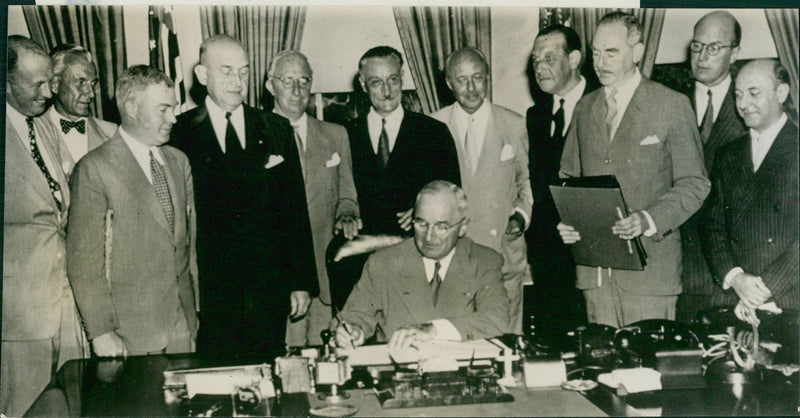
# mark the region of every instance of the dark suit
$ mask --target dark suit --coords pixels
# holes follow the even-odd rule
[[[703,253],[698,230],[698,226],[706,205],[681,226],[682,264],[682,278],[683,292],[679,297],[676,312],[676,317],[679,321],[688,322],[694,318],[698,311],[709,307],[709,299],[714,287],[713,280]],[[737,115],[735,105],[734,86],[732,82],[723,101],[707,141],[703,144],[704,160],[707,173],[712,171],[715,155],[720,147],[742,136],[747,132],[741,118]],[[694,102],[695,94],[693,90],[689,93],[693,108],[697,108]]]
[[[202,325],[198,337],[198,352],[223,357],[253,357],[271,361],[273,356],[284,354],[286,318],[290,310],[289,299],[292,291],[307,290],[313,298],[318,294],[318,288],[311,234],[301,167],[291,128],[285,118],[244,105],[246,147],[242,153],[222,153],[206,108],[202,105],[179,116],[177,124],[173,127],[171,143],[186,153],[192,166],[197,209],[197,248],[200,283],[200,308]]]
[[[577,265],[577,285],[587,297],[587,313],[589,322],[599,322],[593,315],[603,311],[608,325],[620,326],[643,319],[654,318],[674,319],[674,302],[681,291],[680,274],[681,249],[679,227],[695,212],[699,209],[708,193],[710,186],[703,163],[700,137],[696,125],[696,118],[686,97],[642,76],[620,121],[613,140],[609,139],[605,124],[607,110],[604,89],[599,89],[580,100],[576,108],[561,160],[560,176],[565,177],[615,175],[621,187],[622,193],[631,212],[646,210],[656,225],[656,234],[640,239],[648,256],[645,271],[613,270]],[[626,300],[636,300],[629,309],[616,311],[616,320],[610,320],[607,313],[616,307],[606,304],[592,308],[589,294],[608,293],[608,288],[625,290],[630,296]],[[643,302],[649,296],[655,303]],[[620,302],[615,306],[626,306]]]
[[[361,328],[367,336],[373,335],[378,324],[388,339],[396,329],[403,326],[428,322],[435,319],[448,319],[459,332],[463,340],[492,337],[508,332],[509,324],[506,293],[502,283],[502,256],[493,250],[475,243],[465,236],[458,241],[453,258],[439,289],[437,306],[433,305],[431,289],[427,281],[423,260],[415,245],[413,238],[391,247],[375,252],[366,263],[362,276],[349,298],[342,314],[344,320]]]
[[[356,186],[363,226],[362,234],[393,234],[408,235],[397,223],[397,213],[408,210],[413,207],[417,194],[423,186],[433,180],[442,179],[461,185],[457,152],[453,140],[446,125],[427,116],[405,110],[403,119],[386,168],[382,168],[370,139],[366,115],[361,116],[346,126],[350,141],[353,163],[353,177]]]
[[[69,278],[88,336],[92,339],[113,331],[121,337],[129,352],[143,354],[168,349],[177,323],[184,319],[190,333],[196,332],[196,277],[192,277],[190,265],[194,257],[194,228],[192,179],[188,160],[181,152],[171,147],[160,147],[165,174],[174,211],[174,230],[170,227],[154,188],[119,133],[113,138],[82,158],[76,167],[72,183],[72,205],[69,218],[70,226],[67,241]],[[109,210],[114,211],[109,225],[105,216]]]
[[[530,227],[526,232],[526,239],[528,246],[528,259],[534,284],[534,297],[530,307],[534,315],[535,329],[541,334],[551,330],[566,331],[586,322],[585,308],[582,295],[575,288],[575,267],[570,250],[562,241],[556,229],[560,219],[548,186],[559,181],[558,172],[566,135],[561,139],[554,139],[551,133],[552,112],[554,96],[547,94],[527,110],[526,120],[529,143],[529,169],[534,203]],[[598,88],[597,84],[589,84],[588,78],[583,92],[583,96]],[[571,121],[567,120],[568,131]]]
[[[799,309],[798,286],[800,255],[798,244],[798,227],[800,220],[798,205],[798,167],[800,163],[799,155],[798,127],[788,120],[775,140],[758,170],[753,172],[750,136],[746,135],[720,148],[711,174],[713,185],[702,230],[703,244],[710,269],[717,285],[712,296],[712,304],[734,304],[739,301],[733,289],[723,291],[721,286],[725,275],[734,267],[740,267],[747,273],[761,277],[779,307],[786,309]]]

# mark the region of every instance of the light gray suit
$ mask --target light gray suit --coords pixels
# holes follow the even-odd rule
[[[527,253],[524,235],[510,240],[505,235],[509,217],[516,208],[522,210],[530,220],[533,202],[529,176],[528,159],[528,142],[524,119],[514,112],[498,105],[491,105],[491,111],[480,156],[474,175],[468,170],[468,160],[463,143],[464,133],[459,131],[454,116],[455,103],[438,111],[431,116],[446,124],[455,140],[461,173],[461,182],[469,200],[467,236],[479,244],[487,246],[504,255],[503,269],[505,284],[511,304],[512,327],[521,332],[521,284],[527,273]]]
[[[90,152],[114,136],[118,128],[117,124],[92,117],[86,117],[86,133],[88,141],[88,151]],[[57,148],[57,152],[61,158],[60,164],[67,177],[70,178],[76,163],[63,138],[61,127],[57,125],[53,122],[51,112],[56,112],[55,108],[51,107],[41,118],[42,122],[51,126],[53,132],[57,133],[58,140],[54,144]]]
[[[58,358],[56,367],[60,367],[65,361],[85,356],[85,344],[67,276],[65,238],[70,195],[66,175],[59,169],[49,170],[51,175],[60,185],[63,199],[62,210],[58,208],[44,176],[32,157],[27,145],[28,138],[21,139],[7,115],[5,145],[4,210],[2,334],[3,343],[2,362],[2,392],[0,412],[13,416],[22,416],[51,378],[53,354]],[[61,159],[53,142],[57,135],[40,117],[35,119],[37,143],[42,153],[49,155],[55,164]],[[54,343],[60,344],[60,350],[52,353]]]
[[[319,281],[320,296],[313,299],[307,315],[297,322],[291,322],[287,328],[287,344],[296,346],[315,345],[321,344],[320,331],[328,328],[331,318],[331,303],[329,278],[327,273],[325,259],[326,250],[333,236],[335,220],[344,215],[359,216],[359,211],[356,191],[352,175],[352,162],[347,134],[344,127],[307,117],[306,149],[300,153],[302,161],[306,196],[313,240],[316,269]]]
[[[197,331],[196,306],[197,278],[193,276],[195,226],[193,184],[188,158],[173,147],[165,146],[160,148],[164,161],[164,168],[174,209],[174,231],[171,231],[154,189],[118,132],[113,138],[85,156],[78,164],[73,175],[73,204],[70,214],[70,231],[67,241],[69,278],[90,340],[113,330],[121,336],[129,351],[145,353],[167,349],[171,334],[183,315],[190,332]],[[109,210],[113,211],[111,237],[106,236],[107,227],[104,220]],[[106,258],[110,258],[110,274],[106,277]]]

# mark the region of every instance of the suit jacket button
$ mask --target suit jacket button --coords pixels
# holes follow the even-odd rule
[[[767,243],[772,244],[774,243],[774,240],[772,238],[768,238],[767,241]]]
[[[605,164],[609,164],[610,163],[610,159],[605,159],[604,162]]]
[[[492,229],[491,231],[490,229],[490,235],[495,236],[497,236],[497,231],[496,229]]]

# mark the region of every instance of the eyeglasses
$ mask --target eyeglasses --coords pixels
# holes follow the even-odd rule
[[[279,81],[283,87],[288,89],[292,88],[296,85],[301,89],[309,89],[312,83],[312,78],[304,76],[298,78],[290,77],[274,76],[274,75],[270,77]]]
[[[738,46],[733,44],[727,45],[716,43],[707,44],[697,41],[692,40],[690,44],[690,48],[691,52],[697,54],[701,53],[704,48],[709,56],[715,56],[719,53],[722,48],[732,48]]]
[[[426,232],[430,225],[434,234],[435,235],[441,237],[445,235],[452,229],[462,223],[466,218],[462,218],[462,219],[452,224],[448,224],[445,222],[439,222],[432,224],[432,225],[428,222],[421,219],[414,219],[412,222],[415,228],[419,232]]]
[[[369,78],[366,82],[366,84],[370,89],[375,90],[381,89],[385,84],[392,88],[396,88],[402,86],[402,76],[398,74],[393,74],[384,80],[376,77]]]
[[[554,65],[558,61],[560,57],[564,56],[566,54],[547,54],[542,58],[537,57],[533,56],[531,58],[533,67],[535,67],[543,63],[543,62],[550,66]]]

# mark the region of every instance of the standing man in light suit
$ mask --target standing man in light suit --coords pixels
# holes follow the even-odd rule
[[[692,72],[695,81],[689,96],[695,111],[703,145],[704,161],[707,172],[712,172],[716,152],[720,147],[744,135],[746,131],[741,118],[736,114],[734,90],[734,85],[730,72],[731,65],[736,61],[740,49],[741,29],[739,24],[731,14],[725,11],[714,11],[702,17],[695,26],[693,38],[689,46]],[[683,291],[677,301],[676,316],[679,321],[686,322],[692,321],[700,310],[710,307],[710,297],[715,286],[705,258],[698,231],[699,223],[705,209],[701,209],[681,227],[682,249],[682,279]]]
[[[197,328],[196,307],[197,277],[192,277],[194,256],[194,197],[191,171],[187,157],[174,147],[165,146],[175,120],[173,109],[176,105],[172,80],[161,71],[141,64],[126,69],[117,80],[116,99],[122,121],[122,126],[113,138],[85,156],[76,167],[72,180],[73,203],[70,213],[70,228],[67,240],[69,277],[86,330],[96,355],[103,357],[189,352],[193,351]]]
[[[55,101],[47,112],[44,121],[53,125],[53,129],[58,132],[58,144],[62,158],[61,165],[69,179],[76,162],[89,152],[111,138],[118,129],[117,125],[91,116],[90,107],[95,98],[95,90],[98,79],[91,53],[81,46],[70,44],[63,44],[53,49],[50,54],[54,75],[51,87]]]
[[[325,262],[325,253],[333,235],[342,233],[348,240],[356,236],[361,225],[355,188],[352,176],[352,164],[346,130],[342,126],[317,120],[304,113],[309,102],[312,79],[312,71],[306,56],[297,51],[285,50],[276,54],[269,66],[266,87],[275,98],[274,113],[286,117],[292,125],[302,167],[311,226],[320,295],[313,298],[305,316],[287,325],[287,345],[292,346],[321,345],[320,331],[327,329],[332,318],[331,309],[330,285]]]
[[[85,357],[85,342],[67,275],[66,227],[70,196],[67,179],[59,163],[58,134],[39,117],[45,110],[47,99],[51,97],[50,84],[52,74],[50,60],[45,51],[35,42],[22,36],[8,36],[8,74],[6,115],[4,197],[2,339],[2,368],[0,372],[0,413],[10,416],[22,416],[65,361]]]
[[[609,227],[613,234],[626,241],[640,236],[648,258],[644,271],[613,270],[608,268],[577,266],[577,287],[583,290],[587,305],[588,322],[618,327],[649,318],[675,319],[676,296],[681,292],[680,273],[681,253],[679,228],[702,204],[709,191],[710,184],[703,165],[701,144],[693,112],[686,97],[644,78],[636,66],[643,56],[642,30],[636,18],[629,14],[614,11],[599,21],[592,43],[595,70],[604,87],[584,97],[577,105],[562,157],[560,175],[564,177],[615,175],[621,187],[622,193],[632,213]],[[558,229],[565,243],[570,244],[580,239],[580,231],[560,222]]]
[[[512,111],[492,103],[486,99],[489,82],[489,67],[484,55],[479,49],[466,47],[453,52],[446,61],[447,86],[454,92],[456,102],[435,112],[432,117],[447,125],[453,137],[458,154],[462,185],[471,202],[467,216],[471,222],[466,235],[477,243],[499,251],[504,257],[503,272],[504,284],[510,301],[509,314],[512,331],[521,335],[522,303],[522,284],[525,279],[529,280],[526,245],[523,233],[529,225],[533,201],[528,172],[528,146],[523,118]]]

